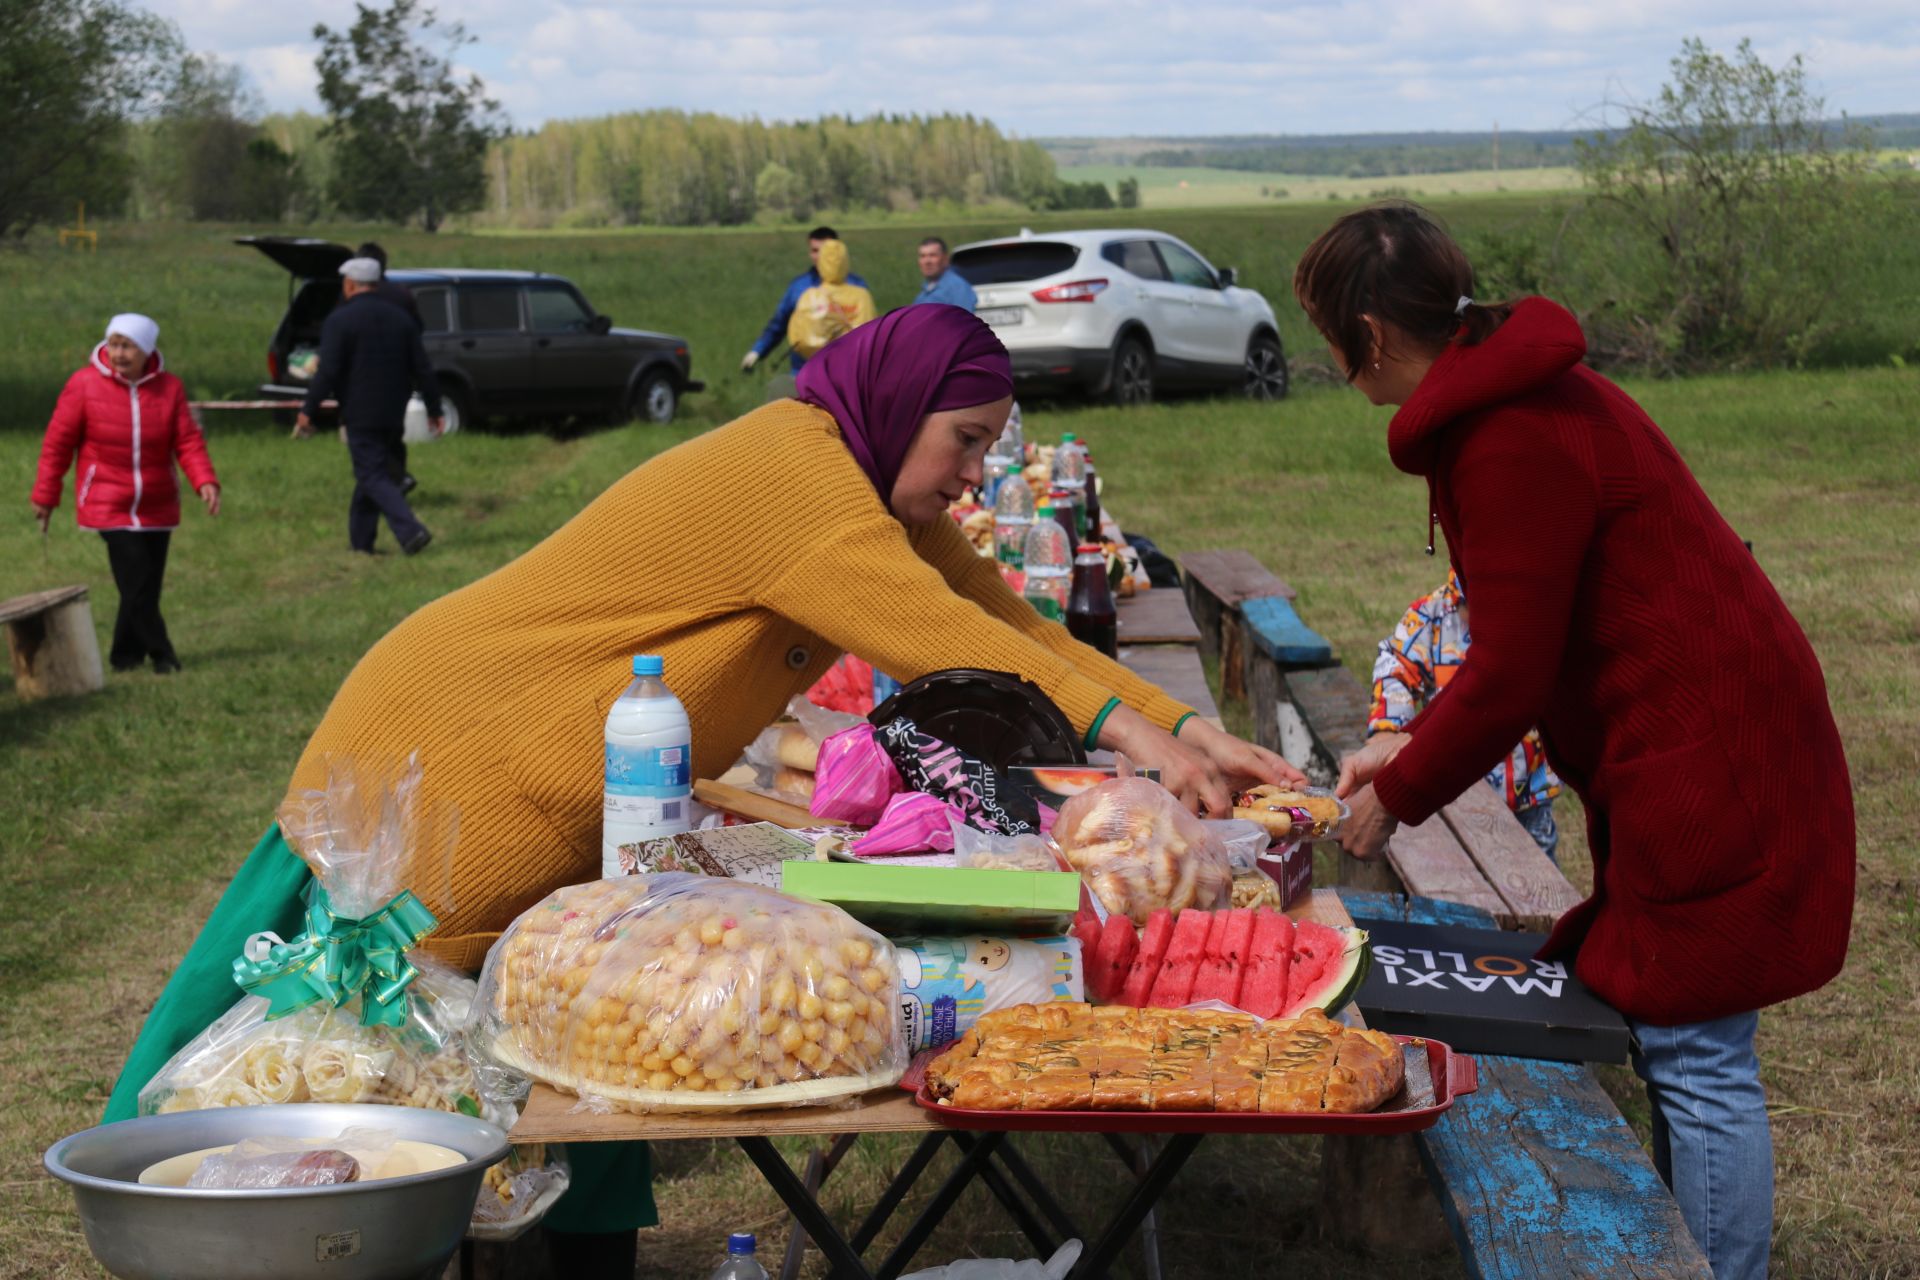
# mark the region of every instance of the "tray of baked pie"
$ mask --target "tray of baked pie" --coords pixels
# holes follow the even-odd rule
[[[918,1060],[900,1085],[914,1091],[917,1103],[954,1127],[1002,1131],[1034,1130],[1296,1134],[1413,1132],[1430,1127],[1478,1083],[1476,1062],[1438,1041],[1348,1027],[1313,1009],[1295,1019],[1259,1020],[1243,1013],[1201,1009],[1150,1009],[1060,1003],[1022,1006],[987,1014],[958,1041],[937,1055]]]

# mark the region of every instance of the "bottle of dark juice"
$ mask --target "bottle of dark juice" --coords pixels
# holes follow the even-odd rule
[[[1109,657],[1117,657],[1117,611],[1109,580],[1105,555],[1098,544],[1084,543],[1077,548],[1066,615],[1066,626],[1074,637]]]

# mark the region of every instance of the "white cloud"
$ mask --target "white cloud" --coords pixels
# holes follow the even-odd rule
[[[1275,0],[1269,3],[1142,0],[967,0],[943,11],[871,0],[780,5],[763,0],[711,0],[673,6],[626,0],[442,0],[442,14],[460,20],[479,41],[462,53],[522,128],[550,119],[662,106],[795,120],[832,112],[970,110],[1020,134],[1180,134],[1482,128],[1495,117],[1510,129],[1563,127],[1610,93],[1646,96],[1662,82],[1683,37],[1697,34],[1724,50],[1746,35],[1770,61],[1801,52],[1832,107],[1862,113],[1920,109],[1920,7],[1907,0],[1861,0],[1816,13],[1799,0],[1611,0],[1605,5],[1544,0]],[[254,0],[147,0],[156,11],[179,22],[193,47],[218,53],[247,68],[271,108],[314,108],[311,26],[350,24],[354,0],[307,0],[296,16]]]

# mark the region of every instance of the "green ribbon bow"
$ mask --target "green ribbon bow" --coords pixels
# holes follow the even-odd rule
[[[269,1001],[268,1020],[281,1018],[323,998],[337,1009],[357,994],[361,999],[361,1025],[404,1027],[408,1010],[406,988],[419,973],[404,956],[438,924],[436,916],[409,891],[401,892],[368,917],[356,919],[335,914],[325,889],[315,880],[308,886],[305,931],[288,943],[271,934],[257,935],[233,965],[235,982],[249,994],[263,996]]]

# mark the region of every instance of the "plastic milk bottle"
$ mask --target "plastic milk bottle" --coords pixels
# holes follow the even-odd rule
[[[686,710],[662,681],[664,665],[660,656],[644,655],[632,659],[633,680],[611,707],[605,726],[603,838],[603,878],[621,875],[618,847],[629,843],[668,836],[691,829],[691,730]]]

